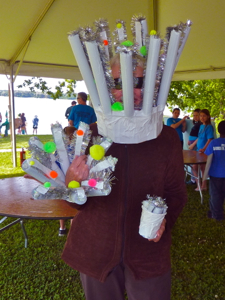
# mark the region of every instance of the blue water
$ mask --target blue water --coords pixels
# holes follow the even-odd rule
[[[50,127],[52,123],[59,122],[64,128],[68,123],[65,117],[65,112],[67,108],[71,105],[71,100],[65,100],[67,99],[59,100],[46,99],[34,98],[25,98],[15,97],[15,116],[17,117],[19,113],[24,113],[27,120],[27,134],[33,134],[33,125],[32,121],[35,115],[37,115],[39,119],[38,134],[51,134],[51,129]],[[0,111],[3,118],[3,123],[5,120],[5,115],[6,111],[9,111],[8,107],[9,103],[8,97],[4,97],[0,96]]]

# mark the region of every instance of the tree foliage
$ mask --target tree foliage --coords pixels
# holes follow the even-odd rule
[[[31,92],[35,93],[40,92],[46,95],[48,95],[53,99],[55,100],[64,97],[76,97],[75,89],[76,85],[76,81],[75,80],[67,79],[66,80],[61,82],[59,81],[57,86],[55,86],[55,92],[50,91],[52,89],[47,86],[47,82],[41,78],[33,77],[32,78],[24,81],[23,84],[18,86],[18,88],[27,87],[29,88]],[[65,92],[63,91],[66,90]]]
[[[186,112],[192,112],[195,108],[205,109],[209,109],[211,116],[219,121],[220,120],[225,119],[225,79],[216,79],[214,80],[204,80],[184,81],[180,81],[172,82],[170,90],[167,101],[169,109],[171,109],[178,106],[182,110]]]

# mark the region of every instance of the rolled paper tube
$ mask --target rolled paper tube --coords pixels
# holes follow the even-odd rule
[[[56,146],[58,156],[59,155],[61,167],[64,173],[65,175],[68,169],[70,164],[67,152],[62,136],[62,129],[59,127],[54,127],[53,125],[52,130],[52,132]]]
[[[120,28],[117,27],[118,38],[120,42],[121,41],[125,39],[124,30],[124,28],[122,24],[121,23],[122,27]]]
[[[178,50],[178,51],[175,64],[174,71],[176,67],[179,60],[181,54],[185,45],[191,29],[190,25],[189,27],[188,25],[184,32],[185,35],[182,41],[182,43],[179,49]]]
[[[29,144],[35,145],[42,150],[44,149],[43,143],[37,138],[35,137],[31,137],[29,141]]]
[[[138,44],[138,48],[139,50],[142,45],[142,27],[140,22],[139,21],[135,21],[135,36],[136,34],[135,38],[136,42]]]
[[[42,164],[37,160],[33,158],[30,158],[25,161],[24,161],[22,165],[22,169],[27,173],[39,181],[43,183],[44,183],[47,181],[49,181],[50,182],[52,186],[56,187],[57,186],[65,186],[65,183],[63,182],[58,178],[54,178],[54,179],[50,177],[50,172],[53,171]],[[29,165],[30,161],[34,161],[36,163],[33,165]]]
[[[100,31],[100,36],[102,40],[103,41],[107,41],[107,36],[106,31],[102,31],[101,33]],[[105,52],[109,60],[109,54],[108,43],[107,46],[105,42],[104,45]]]
[[[169,90],[173,74],[176,61],[177,53],[179,45],[181,33],[174,30],[171,33],[171,35],[168,48],[166,61],[161,83],[159,92],[157,105],[162,105],[163,109],[164,108],[166,103]]]
[[[150,44],[148,54],[146,71],[145,82],[144,94],[143,101],[143,106],[142,110],[145,115],[151,115],[153,102],[154,93],[156,76],[160,47],[161,40],[158,38],[153,37],[155,36],[151,36],[150,39]]]
[[[103,69],[102,64],[99,53],[97,44],[94,40],[93,42],[85,42],[91,65],[93,71],[94,77],[96,83],[99,96],[103,112],[105,115],[110,114],[111,114],[111,103],[108,91],[105,75]]]
[[[141,21],[142,29],[142,44],[145,45],[146,45],[146,36],[148,33],[148,31],[146,19],[145,19]]]
[[[133,82],[133,72],[132,57],[132,53],[131,51],[128,53],[120,53],[121,73],[122,79],[123,99],[124,109],[124,113],[126,117],[132,117],[134,113],[134,101]]]
[[[100,105],[100,101],[99,96],[94,80],[93,75],[91,70],[83,48],[78,34],[74,35],[69,35],[68,39],[69,39],[70,44],[75,57],[82,76],[84,80],[90,95],[93,105],[96,110]]]
[[[65,176],[62,171],[56,163],[56,158],[54,154],[50,154],[51,165],[51,169],[56,171],[58,174],[59,179],[64,182],[65,180]],[[39,148],[44,151],[43,149],[44,149],[43,143],[36,137],[31,137],[29,141],[29,144],[35,145]]]
[[[61,169],[59,167],[56,162],[56,158],[54,154],[50,154],[51,165],[51,169],[57,172],[58,174],[59,179],[64,182],[65,180],[65,176]]]

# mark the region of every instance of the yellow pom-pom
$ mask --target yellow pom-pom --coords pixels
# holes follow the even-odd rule
[[[80,187],[80,183],[76,181],[70,181],[68,185],[68,188],[79,188]]]
[[[117,23],[116,27],[119,29],[122,28],[122,24],[121,23]]]
[[[98,145],[92,145],[94,146],[90,147],[90,154],[92,158],[96,160],[100,160],[104,157],[105,153],[105,150],[102,146]]]
[[[150,35],[156,35],[157,32],[155,30],[151,30],[150,33]]]
[[[29,163],[30,166],[31,164],[31,166],[35,164],[35,162],[31,160]]]

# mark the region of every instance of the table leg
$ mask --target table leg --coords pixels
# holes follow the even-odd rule
[[[24,235],[25,241],[25,248],[27,248],[28,243],[28,239],[25,228],[23,223],[23,219],[21,219],[20,222],[22,230]]]
[[[198,186],[201,199],[201,204],[203,204],[203,195],[201,190],[200,179],[200,164],[198,164]]]
[[[23,219],[19,218],[20,219],[17,219],[4,227],[0,229],[0,233],[1,232],[20,222],[22,230],[24,235],[25,241],[25,248],[27,248],[28,243],[28,239],[25,228],[23,223]],[[1,224],[6,218],[7,220],[7,217],[3,217],[0,221]]]

